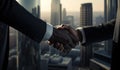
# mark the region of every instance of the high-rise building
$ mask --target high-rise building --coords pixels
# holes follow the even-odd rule
[[[40,18],[41,18],[40,11],[40,5],[38,5],[37,8],[37,14],[38,12],[37,17]]]
[[[66,8],[63,8],[62,17],[62,24],[70,25],[68,20],[67,19],[67,13]]]
[[[60,11],[61,13],[60,8],[61,8],[60,5],[61,7],[60,0],[52,0],[51,5],[51,24],[54,25],[59,25],[60,23],[61,18],[60,20],[61,16],[59,15],[61,15]]]
[[[66,13],[66,8],[64,8],[63,11],[63,19],[62,17],[63,21],[66,20],[67,12]]]
[[[93,16],[92,11],[93,13],[92,8],[92,3],[84,3],[86,4],[82,4],[80,10],[80,25],[83,26],[87,26],[92,25],[92,18]]]
[[[95,22],[95,25],[101,25],[99,24],[104,23],[104,17],[100,16],[97,16],[95,20],[96,24]]]
[[[68,15],[67,17],[66,15],[66,20],[67,20],[69,25],[72,26],[74,26],[74,17],[70,15]]]
[[[62,24],[62,4],[60,4],[60,24]]]
[[[117,10],[118,0],[104,0],[104,12],[105,18],[105,22],[110,21],[110,20],[115,18],[116,16]]]
[[[118,2],[117,1],[119,0],[104,0],[104,16],[105,22],[110,21],[112,19],[116,18],[117,8]],[[105,51],[109,54],[111,54],[112,50],[112,40],[108,40],[110,41],[106,41],[105,46],[106,44]]]
[[[91,26],[92,24],[92,16],[93,18],[92,14],[93,12],[92,7],[92,3],[85,3],[81,5],[80,12],[80,26]],[[87,45],[87,47],[85,46],[81,46],[80,50],[81,52],[81,58],[80,62],[81,66],[89,66],[89,61],[92,56],[92,46],[91,45]]]
[[[41,46],[34,41],[27,37],[23,34],[19,32],[17,32],[17,41],[18,39],[17,44],[19,48],[18,49],[19,53],[18,56],[19,60],[18,58],[18,69],[20,70],[24,69],[26,70],[30,69],[28,70],[34,70],[32,69],[36,70],[39,70],[40,68],[39,64],[40,66],[40,55],[39,50],[40,52],[39,48]],[[40,15],[40,6],[39,2],[40,4],[40,0],[18,0],[19,3],[26,9],[36,17],[38,17],[39,19]]]
[[[62,12],[63,15],[62,20],[62,24],[70,25],[70,26],[74,27],[74,16],[70,15],[67,15],[67,13],[66,8],[63,8],[63,14]]]

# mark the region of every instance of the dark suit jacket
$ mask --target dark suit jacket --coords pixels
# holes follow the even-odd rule
[[[32,15],[21,6],[14,0],[0,0],[0,21],[1,21],[7,24],[8,25],[9,25],[17,29],[18,30],[31,38],[36,41],[39,42],[41,41],[46,31],[46,22],[42,21],[42,20],[37,18]]]
[[[120,70],[120,68],[118,64],[119,64],[120,60],[119,53],[120,55],[120,36],[119,38],[120,34],[120,0],[118,0],[118,6],[117,17],[116,15],[117,19],[116,17],[116,23],[114,31],[113,42],[113,46],[112,51],[113,49],[112,54],[112,63],[111,70]]]
[[[101,41],[111,39],[113,38],[113,35],[115,23],[115,19],[112,20],[106,23],[104,23],[98,26],[89,26],[83,27],[83,30],[85,34],[86,41],[87,42],[83,43],[83,45],[87,45],[92,43]]]
[[[95,26],[83,27],[84,33],[85,33],[86,41],[87,42],[83,43],[83,45],[87,45],[92,43],[106,40],[111,39],[113,39],[112,56],[111,69],[112,70],[120,70],[120,67],[116,64],[119,64],[120,60],[119,53],[120,55],[120,44],[119,46],[120,42],[120,37],[119,39],[120,33],[120,1],[118,0],[119,3],[118,4],[117,18],[110,21],[106,24],[98,25],[100,26]]]
[[[29,37],[39,43],[40,43],[40,42],[42,39],[46,31],[46,23],[40,19],[37,18],[32,15],[21,6],[14,0],[0,0],[0,22],[2,22],[15,28]],[[0,70],[4,70],[2,69],[1,69],[4,65],[3,66],[3,61],[8,61],[4,59],[5,56],[4,56],[7,49],[6,50],[4,49],[9,47],[4,47],[0,46],[0,52],[1,50],[0,55],[0,59],[1,57],[0,61]],[[2,57],[4,58],[1,58]]]

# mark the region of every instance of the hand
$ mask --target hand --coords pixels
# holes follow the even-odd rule
[[[60,29],[64,29],[68,31],[70,33],[74,43],[78,44],[79,40],[79,38],[78,31],[67,25],[63,25],[60,27],[57,28]]]
[[[79,42],[79,38],[78,31],[67,25],[63,25],[57,28],[59,29],[63,29],[68,31],[72,40],[72,42],[73,42],[75,46],[72,46],[71,49],[69,44],[65,45],[64,46],[64,50],[62,51],[66,54],[69,53],[70,50],[76,46]],[[63,46],[60,42],[58,46],[57,44],[54,46],[59,47],[62,45]],[[60,46],[60,44],[61,44],[61,45]]]
[[[61,54],[65,54],[64,55],[69,53],[71,50],[72,49],[70,45],[69,47],[69,44],[64,45],[60,43],[56,42],[58,43],[54,43],[53,47],[54,47],[61,51]]]
[[[61,28],[54,28],[53,30],[53,34],[51,38],[49,40],[50,44],[53,44],[53,47],[58,49],[62,52],[65,52],[66,48],[68,50],[69,48],[69,50],[74,47],[75,47],[76,44],[72,41],[75,39],[71,39],[74,37],[65,29],[61,29],[63,28],[59,29]],[[68,45],[70,46],[67,46]],[[66,46],[68,47],[65,47]]]
[[[56,39],[51,37],[50,41],[49,39],[50,43],[54,44],[54,46],[52,47],[54,47],[61,51],[61,52],[68,53],[70,50],[76,46],[77,43],[78,45],[79,39],[79,38],[76,30],[69,26],[63,25],[59,27],[54,30],[53,35],[53,37],[56,37],[57,40],[53,40]],[[58,34],[58,35],[54,36],[56,35],[54,33]],[[59,40],[57,37],[59,36]],[[58,32],[55,32],[56,31]],[[63,32],[62,33],[62,31],[63,31]],[[63,34],[60,34],[61,33]],[[60,36],[61,36],[61,37],[60,38]],[[66,39],[66,40],[65,41],[65,39]],[[60,42],[60,40],[61,40],[61,41]]]

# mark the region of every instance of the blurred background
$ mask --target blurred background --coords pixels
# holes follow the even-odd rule
[[[9,53],[9,61],[8,70],[109,70],[110,68],[111,62],[112,42],[111,40],[104,41],[85,46],[79,45],[81,44],[78,45],[74,48],[66,55],[62,54],[57,50],[51,46],[50,47],[47,43],[47,41],[42,41],[40,44],[35,42],[20,32],[11,27],[9,27],[9,48],[10,46]],[[58,25],[63,24],[69,25],[76,29],[77,27],[92,26],[100,25],[101,23],[104,24],[108,21],[114,18],[115,18],[117,9],[117,1],[119,0],[17,0],[19,3],[21,5],[32,14],[36,17],[45,21],[48,23],[53,25],[54,26]]]

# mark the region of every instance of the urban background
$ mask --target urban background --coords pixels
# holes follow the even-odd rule
[[[46,40],[40,43],[40,44],[35,42],[24,35],[20,32],[11,27],[9,27],[9,48],[10,46],[9,53],[9,61],[8,70],[83,70],[109,70],[110,68],[111,62],[112,42],[111,40],[99,42],[100,43],[94,43],[90,45],[84,46],[78,45],[74,48],[66,55],[65,55],[57,50],[51,46],[48,45]],[[73,0],[17,0],[21,5],[36,17],[41,19],[55,26],[63,24],[69,25],[74,28],[88,26],[93,26],[97,25],[104,24],[108,21],[116,17],[117,5],[117,0],[75,0],[77,1]],[[2,25],[5,26],[7,25]]]

